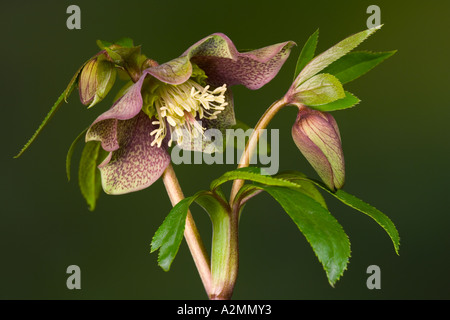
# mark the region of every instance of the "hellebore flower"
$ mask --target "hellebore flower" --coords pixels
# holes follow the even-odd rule
[[[345,167],[340,134],[339,129],[335,120],[331,114],[315,110],[310,109],[306,107],[300,107],[296,121],[292,129],[292,134],[294,141],[301,152],[312,166],[327,186],[332,190],[339,189],[343,187],[345,179]]]
[[[218,33],[209,36],[194,44],[179,57],[161,65],[153,65],[143,71],[139,79],[126,90],[122,97],[118,99],[110,109],[101,115],[93,122],[86,135],[86,141],[100,141],[103,149],[110,153],[100,166],[103,190],[109,194],[122,194],[137,191],[148,187],[160,177],[170,162],[168,149],[174,141],[183,148],[189,149],[192,145],[185,142],[204,135],[207,128],[225,128],[235,124],[233,100],[229,86],[241,84],[252,90],[258,89],[273,79],[289,56],[293,42],[286,42],[243,53],[239,53],[229,38],[223,34]]]
[[[108,94],[115,82],[117,72],[114,63],[107,59],[106,51],[101,51],[84,65],[80,74],[78,84],[80,100],[85,105],[89,105],[89,109],[99,102]]]

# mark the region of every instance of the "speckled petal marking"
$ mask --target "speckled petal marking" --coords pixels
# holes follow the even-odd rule
[[[273,79],[276,75],[288,57],[291,49],[296,44],[292,41],[277,44],[252,51],[240,54],[230,39],[225,35],[221,33],[215,33],[199,41],[193,45],[178,58],[158,66],[149,68],[145,71],[161,81],[171,84],[180,84],[188,80],[192,73],[192,68],[191,61],[197,64],[202,69],[203,69],[208,77],[208,82],[214,86],[243,84],[250,89],[258,89]]]
[[[102,148],[106,151],[112,152],[118,149],[119,145],[117,139],[117,129],[118,119],[107,119],[94,124],[89,128],[86,134],[86,142],[93,141],[100,141],[102,144]]]
[[[148,187],[156,181],[162,174],[170,162],[170,157],[166,149],[162,147],[150,146],[154,138],[149,135],[155,128],[152,124],[152,120],[145,114],[141,112],[135,118],[125,121],[121,121],[124,123],[119,130],[119,134],[118,138],[120,147],[117,151],[113,152],[108,163],[103,163],[100,167],[103,189],[107,194],[118,195],[138,191]]]
[[[293,42],[286,42],[244,53],[237,53],[234,57],[228,58],[220,56],[206,55],[208,50],[199,51],[198,55],[193,55],[192,60],[195,63],[208,74],[208,81],[214,85],[220,85],[224,83],[230,86],[241,84],[252,90],[259,89],[273,79],[277,74],[288,57],[291,49],[294,44]],[[217,52],[218,48],[212,47],[213,52]]]
[[[231,40],[225,34],[221,33],[216,33],[202,39],[193,45],[184,52],[183,56],[187,56],[191,58],[195,56],[207,56],[219,58],[237,59],[239,53]]]

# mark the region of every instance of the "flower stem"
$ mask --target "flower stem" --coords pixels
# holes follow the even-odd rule
[[[242,203],[247,200],[243,199],[238,203],[235,197],[239,190],[244,185],[244,180],[234,180],[231,193],[229,210],[213,210],[214,214],[210,214],[213,224],[213,236],[212,259],[211,267],[212,273],[212,287],[210,297],[211,300],[227,300],[231,299],[237,278],[239,263],[239,250],[238,246],[239,222],[240,211],[242,207]],[[240,161],[239,168],[248,167],[251,158],[255,150],[263,129],[265,129],[278,111],[287,104],[284,98],[277,101],[270,106],[261,118],[252,133],[250,137]]]
[[[254,129],[248,141],[244,151],[241,157],[240,162],[238,168],[248,167],[251,159],[258,143],[260,137],[263,131],[262,130],[266,128],[279,110],[288,104],[283,97],[282,99],[275,101],[266,111],[262,116],[257,124]],[[234,199],[239,189],[243,186],[244,182],[243,180],[234,180],[231,191],[230,200],[230,205],[234,206],[233,205]]]
[[[205,289],[206,293],[210,296],[212,285],[210,265],[209,258],[206,250],[194,221],[192,214],[188,210],[186,221],[184,235],[194,261]],[[173,206],[174,206],[184,198],[184,196],[171,163],[169,164],[162,176],[163,181],[169,197]]]
[[[230,300],[232,296],[237,278],[239,265],[238,242],[239,213],[235,214],[234,210],[239,210],[239,206],[235,206],[231,211],[221,209],[215,210],[210,215],[213,225],[212,258],[211,266],[213,282],[210,297],[211,300]]]

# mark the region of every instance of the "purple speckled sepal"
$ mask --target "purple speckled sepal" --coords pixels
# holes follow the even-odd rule
[[[208,81],[215,85],[221,85],[225,83],[230,86],[240,84],[245,86],[250,89],[255,90],[260,88],[272,80],[277,74],[289,56],[291,49],[296,43],[290,42],[286,42],[277,44],[256,50],[243,53],[238,53],[234,46],[228,38],[226,38],[227,49],[233,48],[233,50],[224,50],[234,54],[230,57],[208,55],[209,50],[216,53],[217,49],[210,42],[206,42],[209,46],[192,57],[192,61],[205,71],[208,76]]]
[[[95,123],[89,128],[86,134],[85,140],[86,142],[93,141],[100,141],[103,149],[106,151],[111,152],[116,150],[120,147],[117,140],[118,128],[118,119],[107,119],[102,121]]]
[[[103,190],[108,194],[117,195],[138,191],[146,188],[158,180],[170,162],[170,157],[165,147],[150,146],[154,138],[149,134],[156,128],[152,124],[152,120],[142,112],[135,117],[129,120],[119,122],[119,129],[117,138],[120,148],[110,154],[110,155],[99,167],[101,173]]]
[[[243,53],[240,54],[230,39],[225,34],[217,33],[209,36],[199,41],[193,45],[178,58],[158,66],[149,68],[145,71],[161,81],[171,84],[180,84],[188,80],[192,73],[192,68],[191,61],[195,63],[202,69],[203,69],[208,77],[208,82],[215,86],[220,86],[226,83],[228,86],[241,84],[250,89],[258,89],[274,78],[288,57],[292,47],[296,44],[290,41]]]

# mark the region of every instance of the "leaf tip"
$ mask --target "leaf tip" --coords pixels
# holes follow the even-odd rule
[[[394,246],[395,252],[397,255],[398,256],[400,256],[399,252],[400,248],[400,240],[399,238],[397,242],[394,242]]]
[[[156,234],[152,239],[152,241],[150,245],[150,252],[151,254],[158,250],[159,249],[161,245],[157,243],[156,238],[155,240]]]
[[[160,262],[158,262],[158,265],[164,270],[162,271],[169,272],[170,270],[171,264],[164,261]]]
[[[14,157],[13,155],[13,159],[17,159],[21,157],[23,154],[28,148],[30,144],[30,142],[28,142]]]
[[[384,25],[385,24],[381,24],[372,28],[373,29],[378,30],[382,28]]]

